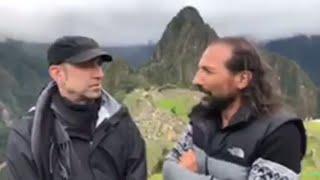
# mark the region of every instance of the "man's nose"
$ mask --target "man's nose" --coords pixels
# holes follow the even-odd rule
[[[96,65],[95,68],[95,73],[94,74],[96,78],[101,78],[101,80],[104,76],[104,74],[103,67],[100,65]]]
[[[195,75],[192,81],[192,84],[195,85],[201,85],[201,79],[199,70],[198,70]]]

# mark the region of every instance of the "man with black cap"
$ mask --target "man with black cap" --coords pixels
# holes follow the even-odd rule
[[[112,57],[107,52],[103,51],[93,39],[80,36],[65,36],[56,40],[48,49],[49,74],[53,81],[48,84],[41,93],[35,105],[11,130],[8,141],[7,152],[8,175],[9,179],[18,180],[98,180],[143,180],[147,179],[145,145],[139,131],[126,108],[119,104],[112,96],[102,89],[102,83],[104,75],[102,65],[103,63],[112,61]]]

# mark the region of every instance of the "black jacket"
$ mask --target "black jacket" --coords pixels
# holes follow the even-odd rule
[[[89,151],[88,162],[83,162],[83,158],[78,157],[79,152],[72,142],[69,136],[59,121],[55,120],[51,106],[51,99],[52,95],[57,89],[55,83],[50,83],[42,92],[38,99],[36,106],[14,125],[10,133],[7,148],[7,160],[9,172],[9,179],[16,180],[60,180],[64,179],[73,180],[104,180],[108,179],[113,180],[146,180],[147,176],[145,146],[145,143],[141,136],[139,131],[128,112],[126,108],[117,103],[111,96],[104,92],[103,98],[105,102],[100,109],[104,109],[106,116],[99,112],[100,118],[99,123],[94,131],[92,140],[87,142],[86,149]]]

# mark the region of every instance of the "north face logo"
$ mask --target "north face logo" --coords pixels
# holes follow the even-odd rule
[[[232,155],[243,159],[245,156],[245,155],[244,151],[240,148],[236,147],[231,147],[233,148],[229,148],[227,151]]]

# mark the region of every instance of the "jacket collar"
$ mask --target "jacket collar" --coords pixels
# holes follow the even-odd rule
[[[45,167],[46,159],[43,158],[42,154],[47,153],[44,149],[46,150],[51,143],[53,134],[51,130],[54,126],[56,139],[60,139],[58,143],[63,143],[70,140],[69,136],[65,132],[61,131],[61,124],[55,122],[54,124],[52,120],[48,119],[48,114],[50,114],[51,108],[51,98],[53,93],[57,92],[58,88],[55,82],[51,81],[42,91],[39,96],[37,101],[35,107],[30,109],[35,111],[31,133],[31,152],[34,157],[36,165],[39,170],[43,169]],[[96,128],[100,125],[105,121],[110,120],[110,123],[113,124],[117,123],[121,118],[111,118],[116,114],[123,108],[110,94],[103,90],[102,100],[101,103],[101,107],[98,114],[98,118]]]
[[[195,123],[195,121],[198,121],[198,117],[202,117],[199,119],[204,119],[211,120],[222,130],[232,129],[236,127],[239,127],[239,125],[243,125],[251,121],[252,119],[256,119],[257,115],[255,111],[251,106],[247,105],[242,106],[234,116],[228,126],[224,128],[222,128],[222,123],[221,112],[216,109],[211,108],[205,106],[200,103],[193,108],[189,116],[191,119],[191,123]]]

